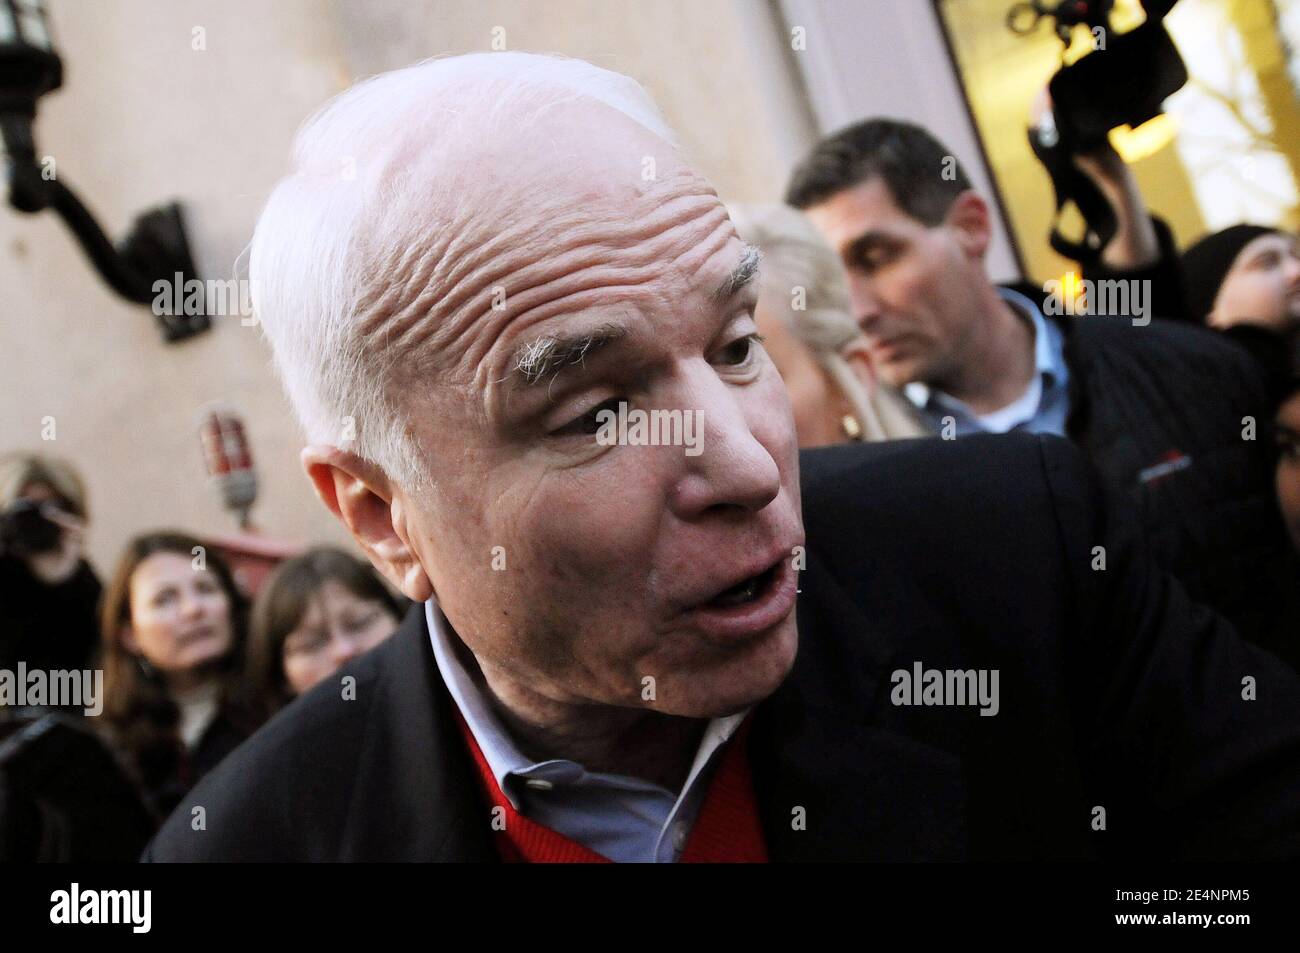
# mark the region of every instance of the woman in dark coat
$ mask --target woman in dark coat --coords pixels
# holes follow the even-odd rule
[[[197,539],[181,533],[164,531],[139,536],[127,546],[106,592],[103,608],[104,725],[112,742],[136,774],[152,808],[162,820],[197,781],[251,734],[257,723],[242,702],[242,660],[246,633],[247,603],[226,564]]]

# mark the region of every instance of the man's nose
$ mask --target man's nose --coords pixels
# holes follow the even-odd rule
[[[850,272],[848,276],[850,303],[855,321],[863,332],[870,334],[880,315],[880,300],[871,287],[871,283],[866,277]]]
[[[757,395],[748,398],[720,380],[697,405],[702,418],[698,456],[687,456],[686,470],[673,489],[671,506],[684,519],[697,518],[711,510],[737,509],[757,512],[773,501],[781,489],[780,471],[772,455],[755,434],[754,427],[761,422],[749,418],[745,404],[747,399],[757,403]],[[749,411],[756,415],[759,407]],[[781,412],[789,413],[782,404]]]

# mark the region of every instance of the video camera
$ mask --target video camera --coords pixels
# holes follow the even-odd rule
[[[1051,247],[1066,257],[1086,263],[1096,258],[1118,229],[1114,211],[1092,182],[1071,161],[1074,155],[1107,148],[1110,130],[1125,125],[1134,128],[1162,114],[1164,100],[1183,86],[1188,78],[1186,67],[1162,21],[1178,0],[1140,0],[1147,19],[1138,27],[1123,34],[1114,33],[1109,25],[1116,0],[1032,0],[1012,6],[1005,20],[1009,29],[1020,36],[1032,32],[1044,18],[1053,21],[1057,35],[1068,48],[1076,26],[1087,26],[1094,35],[1094,50],[1056,72],[1047,86],[1052,105],[1050,119],[1029,131],[1030,146],[1050,174],[1056,195],[1057,221],[1050,234]],[[1070,241],[1059,231],[1060,210],[1072,200],[1087,224],[1082,241]]]
[[[62,529],[46,515],[45,506],[50,505],[20,498],[0,514],[0,554],[12,554],[16,556],[33,556],[51,552],[59,547]]]

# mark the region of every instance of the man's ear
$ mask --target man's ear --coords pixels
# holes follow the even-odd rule
[[[982,262],[986,254],[992,239],[992,229],[990,212],[987,202],[976,192],[968,188],[956,197],[945,216],[945,224],[953,230],[964,252],[970,257]]]
[[[433,593],[432,584],[411,541],[411,529],[404,502],[383,470],[354,453],[326,445],[310,445],[302,450],[300,457],[304,469],[321,501],[343,524],[376,568],[409,598],[417,602],[426,601]]]

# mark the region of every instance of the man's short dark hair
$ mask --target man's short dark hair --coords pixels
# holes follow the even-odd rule
[[[957,196],[972,186],[954,155],[928,132],[917,125],[888,119],[870,119],[853,124],[822,140],[794,171],[785,196],[787,204],[802,210],[820,204],[835,195],[878,176],[883,180],[896,204],[909,215],[928,226],[940,225]]]

